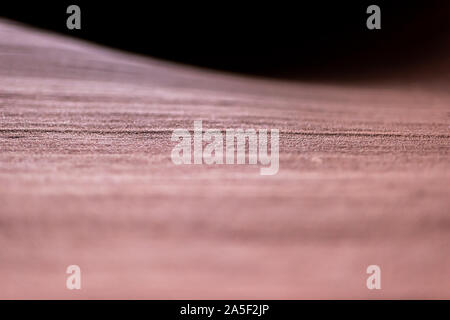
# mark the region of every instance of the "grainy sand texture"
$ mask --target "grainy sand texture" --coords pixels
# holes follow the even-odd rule
[[[0,20],[0,298],[79,299],[91,298],[216,299],[421,298],[450,298],[450,165],[449,148],[450,82],[415,81],[357,84],[290,82],[255,78],[208,71],[128,54]],[[175,143],[170,140],[174,128],[192,129],[194,120],[203,120],[203,128],[280,129],[280,171],[274,176],[261,176],[255,165],[173,165],[170,155]],[[66,267],[73,264],[81,266],[82,290],[66,289]],[[381,266],[381,290],[366,289],[366,267],[373,264]],[[440,76],[448,74],[448,69],[440,69]]]

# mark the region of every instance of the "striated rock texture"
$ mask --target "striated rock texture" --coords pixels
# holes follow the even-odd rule
[[[90,298],[225,299],[258,298],[269,299],[332,298],[450,298],[450,188],[449,125],[450,99],[447,64],[431,82],[414,71],[408,81],[376,81],[357,84],[289,82],[237,76],[192,68],[110,50],[76,40],[0,21],[0,298]],[[203,120],[203,128],[276,128],[280,130],[280,170],[276,176],[260,176],[258,167],[247,165],[174,165],[169,157],[174,144],[170,139],[173,128],[192,129],[194,120]],[[82,269],[82,290],[66,290],[66,267],[75,263]],[[366,268],[373,263],[382,267],[382,290],[366,289]]]

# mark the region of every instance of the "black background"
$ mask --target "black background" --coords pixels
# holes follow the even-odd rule
[[[202,3],[139,1],[95,1],[91,0],[29,1],[18,0],[11,2],[2,1],[0,15],[8,18],[121,49],[179,62],[232,71],[283,77],[358,76],[374,73],[380,70],[400,69],[434,57],[439,54],[440,46],[448,42],[450,10],[449,1],[424,0],[420,1],[338,1],[248,2],[213,1]],[[366,29],[367,7],[372,3],[381,7],[382,30],[370,30]],[[81,7],[81,30],[70,30],[66,29],[67,8],[72,3]]]
[[[37,314],[52,318],[70,317],[74,319],[91,318],[109,319],[107,318],[131,319],[136,318],[153,319],[263,319],[299,319],[306,318],[331,319],[335,318],[356,319],[378,319],[393,318],[397,319],[424,318],[435,318],[445,314],[449,305],[448,301],[293,301],[279,300],[275,301],[259,300],[251,300],[217,301],[207,300],[184,301],[178,300],[173,301],[161,300],[159,301],[0,301],[0,306],[2,310],[20,317]],[[199,316],[180,315],[180,308],[188,304],[198,306],[206,306],[224,309],[225,304],[231,305],[248,304],[255,305],[268,304],[270,308],[266,315],[260,317],[253,315],[225,315],[221,313],[216,313],[210,318],[205,315]]]

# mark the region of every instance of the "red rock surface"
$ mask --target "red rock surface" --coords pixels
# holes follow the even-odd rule
[[[450,96],[447,82],[430,85],[425,81],[358,84],[328,84],[266,80],[204,71],[123,53],[0,21],[0,298],[155,298],[159,299],[224,298],[300,299],[305,298],[450,298],[450,194],[449,129]],[[260,176],[257,167],[246,165],[222,166],[174,166],[169,154],[175,144],[169,140],[174,128],[192,128],[195,119],[203,120],[203,128],[280,128],[280,170],[276,176]],[[80,265],[82,272],[82,290],[67,290],[65,269],[72,264]],[[380,265],[382,272],[382,290],[366,289],[366,267],[372,264]]]

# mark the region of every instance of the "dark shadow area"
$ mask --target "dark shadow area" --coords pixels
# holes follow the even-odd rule
[[[155,3],[148,1],[107,2],[78,0],[44,1],[32,2],[20,0],[12,3],[2,3],[1,15],[11,19],[124,50],[208,68],[273,77],[320,80],[325,79],[351,80],[370,77],[390,77],[407,72],[416,66],[431,64],[447,55],[442,49],[449,42],[449,1],[296,1],[296,5],[277,2],[246,4],[219,2],[204,4]],[[373,3],[381,7],[382,30],[367,30],[366,25],[366,8]],[[66,8],[71,4],[78,4],[81,9],[82,30],[68,30],[66,26]]]

